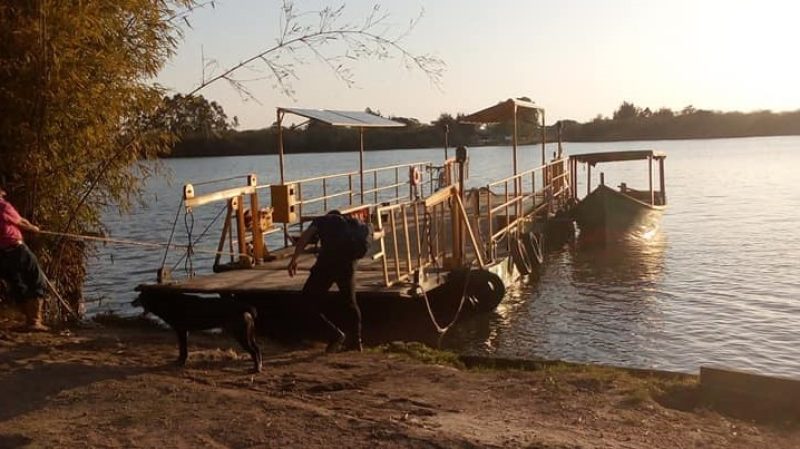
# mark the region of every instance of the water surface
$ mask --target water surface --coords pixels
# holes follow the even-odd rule
[[[800,159],[800,137],[564,144],[568,153],[655,148],[666,152],[668,208],[660,231],[650,242],[619,247],[586,249],[574,244],[549,254],[540,282],[513,290],[495,313],[466,319],[445,337],[444,345],[461,351],[520,357],[539,357],[695,372],[701,365],[715,364],[773,374],[800,376],[800,231],[800,194],[796,189]],[[171,185],[162,178],[148,184],[147,206],[126,217],[108,214],[109,227],[113,236],[152,241],[168,240],[183,183],[256,171],[263,182],[278,180],[277,159],[272,156],[192,159],[173,159],[165,162],[173,172]],[[135,284],[154,281],[154,270],[161,264],[163,252],[136,248],[104,247],[90,265],[87,295],[103,301],[90,304],[90,313],[110,308],[128,314]],[[288,155],[286,172],[294,179],[324,173],[353,170],[358,161],[356,153]],[[480,185],[511,173],[510,147],[471,148],[471,185]],[[420,160],[441,161],[442,149],[367,152],[366,166],[373,167]],[[628,162],[616,168],[602,166],[607,185],[626,182],[632,187],[647,187],[646,162]],[[197,256],[190,267],[178,254],[168,254],[168,264],[177,270],[208,268],[210,259]],[[196,238],[219,211],[216,207],[196,210],[193,234]],[[521,166],[528,167],[540,158],[540,147],[521,147]],[[179,215],[176,237],[182,243],[192,223]],[[204,245],[214,247],[218,229],[214,227]],[[579,178],[584,193],[584,171]]]

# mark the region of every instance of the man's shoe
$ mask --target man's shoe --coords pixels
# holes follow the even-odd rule
[[[340,352],[346,339],[346,335],[343,332],[339,331],[339,336],[335,338],[329,342],[326,348],[326,353],[333,353]]]

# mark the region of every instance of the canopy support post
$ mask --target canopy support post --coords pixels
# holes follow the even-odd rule
[[[365,191],[364,184],[364,127],[359,127],[360,140],[359,163],[360,190],[361,204],[365,204],[365,200],[364,191]]]
[[[545,113],[544,109],[539,109],[541,112],[541,141],[542,139],[541,146],[541,164],[544,166],[546,163],[546,130]]]
[[[661,206],[666,205],[665,181],[664,158],[659,158],[659,172],[660,182]]]

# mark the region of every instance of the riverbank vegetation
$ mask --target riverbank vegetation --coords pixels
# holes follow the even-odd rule
[[[562,140],[581,142],[604,141],[722,138],[785,135],[800,135],[800,111],[774,113],[770,111],[743,112],[724,112],[698,109],[688,106],[679,111],[663,108],[652,111],[624,101],[610,118],[599,115],[593,120],[583,123],[571,120],[562,121]],[[170,154],[177,157],[277,154],[277,132],[274,126],[256,130],[236,131],[236,118],[230,120],[218,104],[207,100],[197,101],[197,114],[185,114],[183,118],[185,132]],[[502,123],[481,127],[459,123],[460,115],[444,113],[428,124],[411,117],[387,117],[405,124],[404,128],[370,130],[365,136],[370,149],[407,149],[440,147],[444,145],[446,130],[449,146],[460,145],[476,146],[485,145],[505,145],[510,143],[512,123]],[[358,147],[358,131],[333,127],[316,122],[310,122],[300,127],[284,130],[285,150],[290,153],[352,151]],[[531,122],[519,123],[521,143],[540,143],[540,132]],[[557,139],[557,124],[547,128],[548,142]],[[367,108],[367,111],[380,115],[377,111]],[[206,114],[207,110],[216,110],[214,114]],[[166,97],[165,102],[175,101]]]

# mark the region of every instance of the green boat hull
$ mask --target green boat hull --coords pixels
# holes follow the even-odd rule
[[[578,203],[573,212],[573,216],[580,229],[581,239],[587,241],[605,241],[623,238],[639,238],[648,239],[657,232],[665,206],[649,204],[624,193],[614,190],[606,185],[600,185]]]

